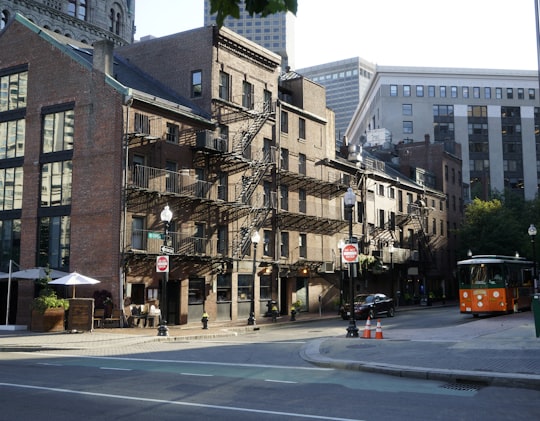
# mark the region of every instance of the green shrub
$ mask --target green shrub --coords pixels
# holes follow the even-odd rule
[[[32,309],[44,314],[46,309],[53,308],[62,308],[66,311],[69,307],[69,300],[65,299],[58,298],[55,292],[51,289],[48,288],[41,291],[40,296],[39,296],[33,300]]]

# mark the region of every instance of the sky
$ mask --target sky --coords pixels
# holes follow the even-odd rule
[[[359,57],[379,65],[538,70],[536,38],[534,0],[452,0],[448,1],[432,0],[299,0],[295,28],[296,37],[295,68],[298,69],[354,57]],[[136,29],[135,40],[147,35],[163,36],[203,26],[204,0],[136,0]]]

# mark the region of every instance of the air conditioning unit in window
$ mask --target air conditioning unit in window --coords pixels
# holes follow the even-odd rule
[[[323,263],[319,268],[319,272],[322,273],[334,273],[334,263],[332,262],[323,262]]]

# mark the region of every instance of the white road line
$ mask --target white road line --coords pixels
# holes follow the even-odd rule
[[[206,340],[202,341],[190,340],[189,343],[212,343],[227,344],[236,345],[240,344],[244,345],[245,344],[262,345],[275,344],[279,345],[284,344],[305,344],[307,341],[281,341],[277,342],[273,341],[256,341],[258,342],[250,341],[241,341],[219,340]]]
[[[177,360],[155,359],[134,358],[120,357],[88,356],[65,354],[40,353],[39,353],[40,356],[61,357],[84,359],[90,359],[105,360],[120,361],[143,362],[155,362],[171,364],[183,364],[204,365],[227,366],[241,367],[258,368],[270,368],[305,371],[335,371],[335,368],[309,367],[288,366],[282,365],[253,364],[216,362],[212,361],[199,361]],[[35,353],[27,353],[31,355],[37,355]]]
[[[99,367],[99,369],[104,370],[124,371],[132,371],[132,369],[124,368],[106,367]]]
[[[264,414],[320,420],[347,421],[363,421],[358,419],[342,418],[330,417],[306,414],[293,413],[277,411],[251,409],[247,408],[229,406],[213,405],[179,401],[172,401],[161,399],[154,399],[150,398],[107,394],[103,393],[89,392],[67,389],[45,387],[20,384],[4,383],[0,383],[0,387],[6,387],[36,390],[44,390],[59,393],[99,397],[126,400],[142,401],[144,402],[165,404],[223,410],[250,413]]]
[[[263,380],[266,382],[279,383],[293,384],[297,384],[299,382],[293,381],[276,380],[268,379]]]
[[[180,373],[181,375],[190,376],[209,377],[213,377],[213,375],[209,374],[190,373],[185,373],[185,372],[184,373]]]

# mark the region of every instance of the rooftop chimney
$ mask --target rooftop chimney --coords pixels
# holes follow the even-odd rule
[[[106,40],[105,39],[94,42],[93,47],[94,47],[93,62],[93,68],[106,74],[107,75],[113,75],[113,55],[114,45],[112,41]]]

